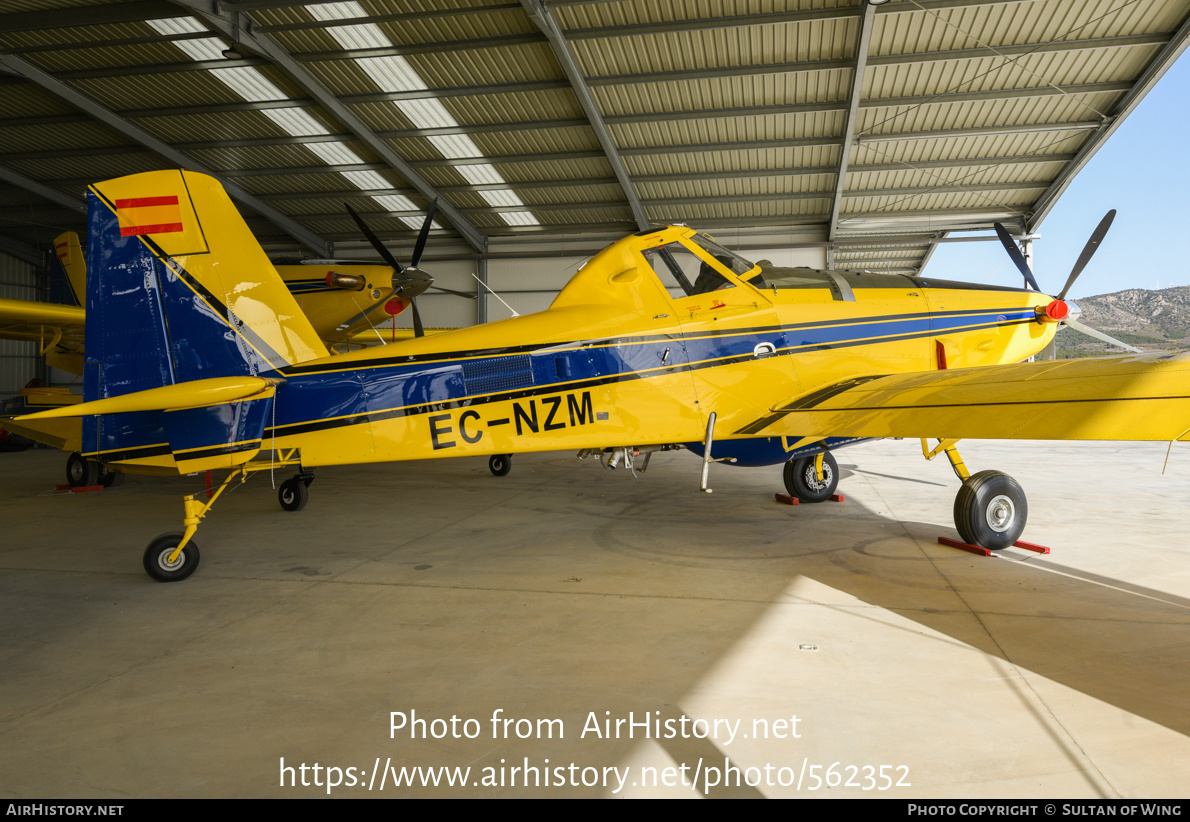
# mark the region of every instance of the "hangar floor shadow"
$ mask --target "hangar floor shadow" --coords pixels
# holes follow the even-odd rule
[[[923,462],[917,442],[886,441],[839,452],[845,502],[791,507],[774,503],[781,470],[712,467],[712,495],[698,493],[699,461],[685,453],[659,455],[640,479],[562,454],[518,455],[509,477],[491,477],[483,459],[320,469],[304,512],[281,512],[266,475],[221,498],[197,534],[204,560],[191,580],[154,584],[141,570],[141,551],[156,534],[180,528],[181,498],[202,480],[131,478],[120,488],[85,496],[49,492],[63,475],[64,455],[43,450],[0,455],[0,655],[0,761],[4,797],[325,796],[328,766],[335,796],[603,796],[1174,797],[1183,795],[1190,762],[1190,569],[1190,526],[1182,516],[1190,484],[1190,450],[1175,449],[1164,477],[1165,445],[969,443],[962,450],[971,469],[998,468],[1016,476],[1030,496],[1028,539],[1054,548],[1047,558],[1012,549],[997,558],[974,557],[935,542],[954,533],[949,514],[958,483],[945,461]]]

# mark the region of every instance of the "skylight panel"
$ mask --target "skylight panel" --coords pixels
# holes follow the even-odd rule
[[[306,144],[306,148],[317,155],[329,165],[345,165],[358,164],[362,162],[360,157],[341,143],[329,142],[327,143],[312,143]],[[380,188],[390,187],[387,183]],[[378,186],[369,186],[370,189]]]
[[[208,70],[208,74],[221,82],[247,102],[260,102],[290,99],[254,67],[230,67]],[[296,107],[290,108],[268,109],[260,111],[289,135],[296,137],[328,135],[329,130],[303,109]],[[173,45],[197,62],[225,59],[222,53],[225,47],[223,40],[213,37],[174,41]],[[363,160],[342,142],[307,143],[304,147],[328,165],[347,165],[362,164]],[[170,36],[208,32],[207,28],[195,18],[185,17],[145,21],[162,35]],[[392,184],[374,171],[339,173],[362,190],[389,189]],[[417,206],[405,197],[397,195],[384,195],[371,198],[390,211],[418,211]],[[411,228],[419,229],[422,222],[415,217],[400,217],[401,221]]]
[[[266,109],[261,112],[271,119],[281,128],[292,136],[312,136],[329,134],[330,132],[304,110],[296,108],[286,108],[284,109]]]
[[[404,57],[397,55],[360,58],[353,60],[381,90],[389,92],[420,91],[428,88],[420,76]],[[394,100],[393,102],[417,128],[456,128],[458,124],[438,99]],[[376,25],[369,23],[327,27],[326,31],[345,49],[376,48],[392,47],[392,43]],[[446,159],[472,159],[485,157],[468,135],[435,135],[427,138],[439,153]],[[312,17],[321,22],[342,21],[365,17],[366,13],[359,3],[350,1],[304,6]],[[489,163],[475,166],[462,166],[455,169],[472,184],[504,185],[508,184]],[[478,193],[490,204],[516,207],[525,205],[509,188],[499,192],[483,191]],[[529,225],[540,224],[534,215],[527,212],[511,212],[498,215],[509,225]]]

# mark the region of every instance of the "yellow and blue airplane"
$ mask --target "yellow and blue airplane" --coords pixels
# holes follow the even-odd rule
[[[341,354],[332,355],[216,180],[187,171],[157,171],[90,186],[84,402],[6,421],[14,431],[69,451],[84,465],[147,473],[230,472],[211,498],[185,497],[183,529],[151,541],[142,558],[146,571],[157,581],[184,580],[200,562],[194,531],[225,488],[253,472],[288,465],[294,473],[278,492],[282,508],[303,508],[315,468],[325,465],[487,455],[494,473],[506,472],[512,453],[572,449],[641,470],[655,451],[686,447],[703,457],[702,488],[712,460],[744,465],[785,464],[786,490],[809,502],[830,498],[839,477],[833,449],[874,437],[920,437],[927,459],[945,452],[963,484],[955,503],[956,526],[965,541],[996,550],[1013,544],[1024,529],[1028,505],[1018,482],[998,471],[967,472],[955,445],[961,438],[1185,440],[1190,426],[1190,359],[1163,354],[1058,362],[1023,362],[1049,344],[1061,322],[1075,322],[1064,296],[1097,242],[1095,237],[1058,298],[1030,289],[980,286],[887,274],[792,269],[753,264],[686,226],[643,230],[614,243],[587,261],[545,312]],[[395,275],[409,300],[430,282],[416,266]]]

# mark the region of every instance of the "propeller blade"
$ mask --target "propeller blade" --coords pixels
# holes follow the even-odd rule
[[[435,286],[430,286],[431,289],[443,292],[457,296],[472,299],[477,299],[478,295],[475,293],[465,292],[453,290],[434,285]]]
[[[345,207],[369,242],[385,262],[399,274],[403,271],[403,268],[379,239],[363,220],[359,214],[349,205],[344,203]]]
[[[1111,225],[1116,215],[1116,210],[1112,208],[1101,221],[1086,244],[1057,299],[1064,299],[1070,288],[1093,256]]]
[[[1143,353],[1140,349],[1123,342],[1115,339],[1104,333],[1092,328],[1072,319],[1065,319],[1062,324],[1086,335],[1120,348],[1136,353]]]
[[[432,203],[427,213],[419,234],[413,253],[410,264],[412,268],[417,268],[426,244],[433,220],[437,205],[438,200],[436,198]]]
[[[414,334],[415,337],[420,337],[424,336],[424,329],[420,315],[416,303],[416,299],[411,299],[410,304],[412,311]]]
[[[993,224],[997,235],[1014,263],[1023,276],[1027,284],[1031,286],[1034,290],[1040,292],[1040,288],[1037,284],[1022,253],[1007,231],[1001,223],[997,222]]]

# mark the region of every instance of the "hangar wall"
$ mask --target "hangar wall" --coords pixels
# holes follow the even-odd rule
[[[13,396],[34,377],[43,377],[44,364],[38,354],[37,345],[32,342],[0,340],[0,403]],[[46,296],[43,277],[34,265],[4,253],[0,251],[0,298],[22,300],[43,300]]]

